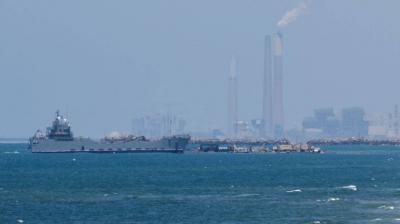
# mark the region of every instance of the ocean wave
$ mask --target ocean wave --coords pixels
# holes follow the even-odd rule
[[[137,195],[136,198],[143,199],[161,199],[166,198],[174,200],[207,200],[211,199],[222,200],[228,200],[234,198],[239,198],[256,197],[261,195],[262,194],[252,193],[244,193],[242,194],[236,194],[232,195],[226,194],[228,195],[222,194],[218,194],[214,195],[214,194],[194,195],[185,195],[173,194],[159,195],[149,194],[141,195]]]
[[[296,190],[291,190],[285,191],[288,193],[300,193],[303,191],[300,189],[294,189]]]
[[[358,189],[356,185],[349,185],[340,187],[342,189],[350,190],[353,191],[357,191]]]
[[[253,194],[247,193],[249,194],[241,194],[233,196],[234,197],[252,197],[261,195],[259,194]]]
[[[393,206],[384,205],[377,207],[380,209],[389,210],[393,210],[396,208]]]
[[[336,198],[330,197],[332,198],[328,198],[327,201],[328,202],[332,202],[341,200],[339,199],[341,198]]]
[[[8,151],[4,152],[4,154],[18,154],[21,152],[17,151]]]
[[[225,195],[207,195],[209,194],[201,195],[187,195],[173,194],[169,194],[161,195],[163,194],[158,195],[152,194],[146,194],[142,195],[138,195],[135,197],[142,199],[161,199],[166,198],[178,200],[193,200],[200,199],[217,198],[215,197],[220,198],[224,196]]]
[[[337,197],[331,197],[327,199],[317,199],[316,202],[331,202],[340,201],[341,199]]]

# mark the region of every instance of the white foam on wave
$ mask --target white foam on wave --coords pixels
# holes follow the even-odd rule
[[[285,191],[288,193],[300,193],[303,191],[300,189],[294,189],[296,190],[291,190]]]
[[[341,198],[336,198],[332,197],[330,198],[329,199],[328,197],[327,202],[332,202],[341,200],[339,199]]]
[[[358,189],[356,185],[349,185],[340,187],[342,189],[350,190],[355,191],[359,190]]]
[[[396,208],[393,206],[384,205],[377,207],[380,209],[389,210],[393,210]]]
[[[18,219],[17,222],[19,223],[23,223],[25,221],[21,219]]]
[[[400,221],[400,218],[395,218],[394,221]]]
[[[8,151],[4,152],[4,154],[18,154],[21,152],[17,151]]]
[[[261,194],[240,194],[238,195],[233,196],[235,197],[251,197],[258,196]]]
[[[135,196],[135,197],[143,199],[155,199],[168,198],[178,200],[196,200],[200,199],[201,200],[211,198],[222,198],[225,196],[223,195],[213,195],[209,194],[199,195],[190,195],[172,194],[168,194],[164,195],[160,194],[159,195],[151,194],[145,194],[143,195],[139,195]]]

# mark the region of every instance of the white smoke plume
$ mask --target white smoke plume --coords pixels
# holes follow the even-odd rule
[[[295,19],[299,18],[297,17],[305,13],[307,9],[307,5],[304,3],[300,3],[297,7],[286,12],[285,14],[280,20],[276,25],[282,28],[297,20]]]

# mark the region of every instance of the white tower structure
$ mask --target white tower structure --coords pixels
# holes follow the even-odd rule
[[[273,95],[273,106],[274,110],[273,115],[273,128],[275,138],[279,138],[283,137],[284,133],[284,120],[283,97],[283,41],[282,33],[278,32],[273,35],[274,37],[274,54],[273,79],[274,85],[273,83],[274,88]]]
[[[272,137],[273,135],[273,88],[272,65],[272,57],[271,36],[266,34],[264,44],[264,71],[263,94],[263,104],[262,113],[263,125],[261,133],[262,137]]]
[[[238,119],[237,110],[237,95],[238,97],[237,90],[237,70],[236,66],[237,66],[235,57],[233,55],[231,61],[230,66],[230,70],[228,84],[228,99],[228,130],[228,137],[237,137],[237,123]]]

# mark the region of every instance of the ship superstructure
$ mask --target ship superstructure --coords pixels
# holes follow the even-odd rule
[[[156,140],[150,140],[142,136],[125,135],[115,134],[108,136],[98,141],[93,140],[89,138],[78,137],[74,137],[71,128],[69,121],[57,111],[55,120],[52,122],[52,126],[47,129],[46,134],[44,134],[39,130],[30,138],[29,147],[32,152],[111,152],[166,152],[181,153],[186,147],[190,139],[189,135],[169,136]]]

